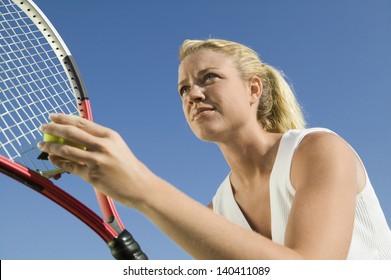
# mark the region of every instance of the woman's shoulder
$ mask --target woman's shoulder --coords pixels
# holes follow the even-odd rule
[[[290,130],[284,133],[281,140],[280,147],[281,153],[288,156],[292,160],[294,155],[296,158],[298,154],[302,154],[306,155],[308,153],[310,154],[317,151],[326,149],[330,146],[339,145],[345,145],[349,146],[343,138],[338,135],[333,131],[329,129],[316,127],[317,128],[300,129],[296,129]]]
[[[299,144],[297,148],[302,150],[306,149],[310,149],[309,151],[319,150],[324,150],[327,148],[329,151],[338,146],[342,146],[346,148],[351,148],[349,144],[340,136],[332,130],[325,128],[310,128],[306,129],[297,131],[299,139]]]
[[[317,127],[312,128],[302,129],[296,129],[287,131],[283,136],[286,142],[291,142],[291,144],[295,150],[305,150],[309,152],[313,152],[317,150],[323,150],[326,148],[332,149],[333,147],[340,146],[351,149],[350,145],[346,142],[343,138],[333,131],[327,128]]]
[[[298,129],[293,129],[289,130],[284,133],[284,137],[294,139],[295,137],[300,143],[302,139],[309,135],[314,134],[331,134],[338,135],[332,130],[327,128],[321,127],[310,127],[312,128]]]
[[[334,174],[334,176],[343,175],[344,172],[354,176],[359,181],[360,189],[364,188],[366,175],[365,170],[359,157],[355,151],[346,140],[334,132],[328,129],[319,129],[315,128],[301,131],[298,132],[302,138],[296,149],[295,154],[292,160],[292,181],[295,181],[294,177],[297,177],[293,174],[300,174],[299,178],[310,177],[312,172]]]

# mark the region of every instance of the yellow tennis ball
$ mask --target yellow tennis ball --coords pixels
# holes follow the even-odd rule
[[[43,141],[46,142],[56,143],[68,145],[79,148],[79,149],[86,150],[86,147],[82,146],[67,140],[61,137],[54,136],[49,134],[44,134],[43,137]]]
[[[65,143],[65,139],[61,137],[57,137],[49,134],[44,134],[43,137],[43,141],[46,142],[56,143],[63,144]]]

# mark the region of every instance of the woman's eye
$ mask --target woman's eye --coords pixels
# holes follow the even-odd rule
[[[206,82],[214,78],[219,77],[215,74],[213,73],[209,73],[205,75],[204,78],[204,82]]]
[[[189,91],[190,87],[186,86],[184,86],[180,88],[179,91],[180,96],[182,97]]]

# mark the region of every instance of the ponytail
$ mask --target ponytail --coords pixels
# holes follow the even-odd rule
[[[291,88],[286,81],[282,73],[276,69],[269,65],[264,65],[265,71],[265,75],[261,77],[263,85],[263,92],[259,102],[257,116],[257,118],[261,125],[266,131],[283,133],[291,129],[301,129],[305,128],[305,121],[301,109]]]

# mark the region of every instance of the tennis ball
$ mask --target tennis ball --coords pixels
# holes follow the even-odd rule
[[[79,148],[79,149],[86,150],[86,147],[82,146],[67,140],[61,137],[54,136],[49,134],[44,134],[43,137],[43,141],[46,142],[56,143],[68,145]]]
[[[43,141],[46,142],[56,143],[63,144],[65,143],[65,139],[60,137],[58,137],[48,134],[44,134],[43,137]]]

